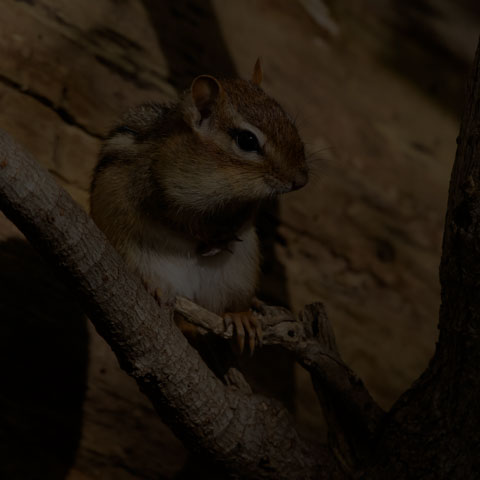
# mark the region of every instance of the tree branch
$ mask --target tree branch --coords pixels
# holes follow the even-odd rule
[[[135,379],[163,419],[189,448],[207,456],[224,467],[232,475],[240,471],[242,478],[288,479],[295,478],[338,478],[336,463],[326,449],[313,451],[298,435],[286,410],[273,401],[257,395],[252,395],[222,384],[205,365],[196,351],[190,346],[173,321],[173,309],[165,305],[160,306],[146,290],[139,279],[126,268],[123,261],[89,217],[32,157],[15,143],[5,132],[0,131],[0,208],[20,229],[34,246],[55,265],[79,295],[85,310],[98,331],[110,345],[124,370]]]
[[[315,389],[323,408],[329,429],[330,446],[342,465],[350,471],[369,454],[384,413],[372,398],[362,382],[342,360],[337,348],[333,332],[322,303],[315,303],[304,308],[297,320],[291,312],[281,307],[262,306],[262,315],[258,314],[258,318],[263,328],[263,345],[279,345],[295,354],[296,360],[310,372]],[[185,298],[176,297],[175,309],[183,318],[199,328],[201,333],[211,333],[230,340],[233,335],[233,325],[225,330],[223,319]]]
[[[318,466],[324,466],[323,473],[330,478],[335,470],[335,464],[324,449],[314,462],[308,447],[300,439],[284,409],[260,396],[248,395],[249,389],[239,372],[230,372],[232,381],[241,389],[226,388],[209,370],[173,323],[173,309],[167,305],[159,306],[147,292],[139,280],[125,268],[124,263],[90,219],[29,155],[25,152],[4,132],[0,132],[0,206],[42,253],[51,259],[81,296],[86,310],[98,331],[112,347],[123,369],[135,379],[164,419],[190,448],[204,451],[232,472],[239,469],[253,478],[294,478],[300,471],[307,478],[318,474]],[[377,429],[383,413],[370,396],[363,384],[340,358],[332,331],[322,305],[314,304],[305,308],[298,320],[285,308],[264,306],[259,316],[264,332],[263,343],[269,345],[279,345],[294,353],[297,359],[310,373],[327,418],[331,449],[344,469],[351,470],[362,457]],[[177,298],[174,309],[188,321],[197,326],[200,333],[212,333],[229,340],[233,334],[233,326],[226,329],[222,318],[183,298]]]

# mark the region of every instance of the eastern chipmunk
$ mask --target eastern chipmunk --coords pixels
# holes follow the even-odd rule
[[[294,124],[281,107],[260,88],[262,69],[257,59],[251,81],[236,79],[218,80],[210,75],[202,75],[194,79],[190,89],[174,104],[145,104],[130,110],[110,133],[102,148],[91,186],[91,216],[131,268],[138,272],[152,292],[160,291],[161,300],[180,294],[234,323],[239,344],[243,351],[245,329],[248,335],[251,352],[262,333],[250,309],[256,288],[260,261],[258,241],[254,225],[255,213],[261,201],[303,187],[309,178],[303,143]]]

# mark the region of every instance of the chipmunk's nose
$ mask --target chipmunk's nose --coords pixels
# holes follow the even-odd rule
[[[295,178],[292,182],[292,190],[297,190],[305,186],[308,181],[308,171],[306,170],[299,170],[296,174]]]

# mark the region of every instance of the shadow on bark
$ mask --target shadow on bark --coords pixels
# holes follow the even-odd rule
[[[153,0],[142,0],[157,36],[158,41],[166,58],[170,72],[169,81],[178,91],[182,91],[190,86],[193,78],[198,75],[206,73],[221,77],[231,77],[237,75],[236,68],[225,43],[211,0],[168,0],[160,2]]]
[[[81,433],[82,417],[82,406],[85,394],[87,359],[87,335],[85,319],[67,287],[60,283],[50,268],[26,242],[18,239],[10,239],[0,243],[0,365],[2,384],[0,395],[0,429],[2,433],[0,440],[0,477],[11,480],[20,479],[47,478],[51,480],[64,479],[73,464]]]

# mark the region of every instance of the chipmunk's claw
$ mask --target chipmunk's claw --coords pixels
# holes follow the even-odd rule
[[[232,323],[234,326],[237,346],[240,354],[242,354],[244,350],[246,336],[248,336],[248,342],[250,355],[253,355],[256,344],[261,345],[263,335],[260,323],[251,310],[246,312],[240,312],[228,313],[223,316],[227,327]]]

